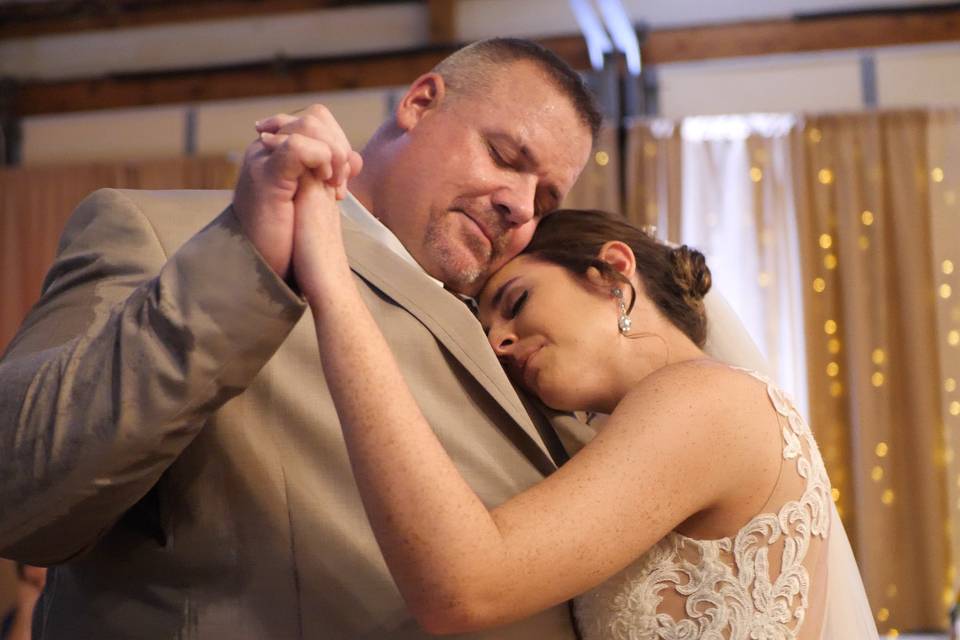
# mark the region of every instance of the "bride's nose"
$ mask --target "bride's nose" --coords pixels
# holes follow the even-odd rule
[[[512,332],[501,330],[492,330],[489,335],[489,340],[497,356],[501,358],[511,355],[517,342],[517,338]]]

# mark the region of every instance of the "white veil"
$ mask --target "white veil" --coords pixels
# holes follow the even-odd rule
[[[835,505],[831,505],[832,517],[828,550],[828,592],[821,640],[877,640],[878,634],[860,574],[846,534]],[[766,362],[735,313],[723,297],[719,293],[709,292],[705,299],[708,321],[708,335],[705,350],[713,357],[734,365],[750,369],[769,375]]]
[[[877,640],[878,633],[858,568],[842,523],[835,506],[833,504],[828,553],[828,587],[823,629],[820,640],[859,640],[864,639]]]

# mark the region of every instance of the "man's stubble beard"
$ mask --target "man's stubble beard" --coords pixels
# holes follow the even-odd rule
[[[425,243],[434,253],[435,258],[443,273],[434,276],[443,281],[448,288],[460,292],[471,292],[474,296],[491,274],[491,267],[503,253],[506,242],[505,234],[497,232],[497,240],[492,247],[486,242],[472,235],[467,235],[455,237],[443,229],[443,217],[431,220],[425,236]],[[470,264],[466,264],[463,256],[464,248],[474,259]]]

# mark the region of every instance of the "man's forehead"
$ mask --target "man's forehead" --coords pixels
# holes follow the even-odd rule
[[[569,120],[571,123],[580,119],[572,97],[560,87],[542,71],[531,64],[522,62],[509,65],[502,71],[498,71],[496,79],[488,85],[482,93],[486,95],[491,106],[499,107],[518,116],[538,121],[547,118]]]

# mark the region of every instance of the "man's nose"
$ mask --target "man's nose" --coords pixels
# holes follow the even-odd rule
[[[493,196],[493,205],[497,212],[513,226],[520,226],[532,220],[535,214],[536,176],[520,176],[511,184],[496,191]]]

